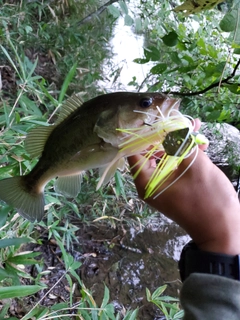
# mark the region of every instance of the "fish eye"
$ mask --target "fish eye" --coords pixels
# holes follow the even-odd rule
[[[143,108],[147,108],[151,106],[153,101],[153,99],[151,98],[143,98],[140,102],[140,106]]]

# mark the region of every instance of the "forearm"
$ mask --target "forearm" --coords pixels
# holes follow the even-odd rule
[[[231,254],[239,254],[240,242],[240,207],[236,192],[228,179],[209,159],[200,149],[199,154],[190,168],[188,167],[192,160],[192,156],[182,162],[178,169],[174,171],[166,183],[162,188],[174,181],[173,185],[156,198],[148,198],[144,200],[181,226],[191,237],[198,246],[203,250]],[[154,170],[148,161],[144,166],[136,178],[135,181],[140,197],[144,198],[145,191],[145,187]],[[144,160],[143,157],[136,156],[129,159],[133,174],[138,170]],[[188,169],[182,177],[176,181],[176,178],[183,173],[187,167]]]

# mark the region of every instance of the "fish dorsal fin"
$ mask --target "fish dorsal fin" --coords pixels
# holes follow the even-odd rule
[[[84,93],[78,93],[80,94],[75,94],[64,102],[60,109],[60,113],[58,118],[54,125],[46,126],[41,126],[31,129],[28,134],[25,140],[25,148],[27,152],[32,156],[30,157],[37,157],[41,156],[43,150],[46,142],[51,133],[56,126],[57,125],[58,125],[65,119],[73,112],[83,104],[83,99],[82,101],[81,97]]]
[[[73,95],[64,102],[60,108],[60,112],[57,121],[54,123],[57,125],[61,123],[63,121],[72,113],[77,109],[83,104],[83,100],[81,98],[81,93],[77,94],[75,94]]]
[[[30,130],[26,138],[24,143],[25,145],[25,150],[29,153],[31,157],[37,157],[41,156],[43,150],[46,142],[49,136],[55,127],[55,125],[51,125],[49,126],[39,126],[34,128]]]
[[[78,194],[80,192],[82,180],[82,175],[83,173],[82,172],[75,175],[58,177],[58,178],[55,183],[55,185],[54,187],[56,192],[60,193],[68,197],[72,197],[75,198]]]

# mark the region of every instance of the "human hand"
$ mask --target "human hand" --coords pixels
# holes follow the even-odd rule
[[[222,171],[215,166],[201,149],[206,148],[202,145],[195,161],[182,177],[155,199],[151,197],[143,200],[147,203],[161,212],[184,228],[201,250],[230,254],[240,254],[240,207],[237,195],[231,183]],[[154,170],[154,160],[149,160],[144,166],[136,178],[135,182],[140,198],[144,198],[145,191],[145,187],[151,176]],[[193,159],[194,155],[192,155],[184,160],[168,179],[164,185],[160,187],[156,194],[172,182],[186,169]],[[128,158],[132,174],[136,172],[145,158],[141,155],[136,155]],[[196,122],[196,131],[200,126],[200,122]]]

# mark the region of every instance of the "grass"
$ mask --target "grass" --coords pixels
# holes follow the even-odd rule
[[[101,92],[96,86],[96,81],[102,78],[101,62],[111,53],[108,43],[114,21],[109,18],[99,18],[79,26],[77,22],[96,9],[97,1],[89,1],[83,6],[80,1],[13,1],[2,4],[0,22],[0,37],[1,41],[0,62],[1,66],[0,121],[1,130],[0,141],[0,179],[12,176],[25,174],[34,166],[37,160],[32,160],[25,152],[23,142],[28,132],[33,126],[46,123],[62,101],[73,92],[86,91],[85,100]],[[138,309],[121,312],[115,311],[109,297],[109,289],[105,286],[101,305],[97,305],[91,292],[85,287],[76,271],[82,264],[74,260],[69,251],[77,240],[75,234],[78,229],[76,220],[88,224],[98,220],[107,221],[110,227],[115,227],[117,221],[124,221],[133,226],[143,223],[154,212],[139,200],[130,174],[126,171],[122,175],[116,173],[115,178],[105,187],[96,192],[97,176],[95,171],[90,171],[84,176],[82,191],[75,200],[63,198],[54,192],[52,182],[46,188],[46,198],[48,209],[48,216],[37,226],[25,220],[6,204],[1,203],[0,228],[0,298],[3,302],[0,308],[0,318],[17,319],[18,315],[11,317],[10,306],[16,303],[22,305],[24,310],[21,319],[78,319],[121,319],[130,320],[137,319]],[[46,296],[51,297],[54,286],[49,288],[45,283],[45,276],[52,271],[44,269],[43,261],[39,260],[37,252],[23,250],[30,243],[41,245],[43,233],[60,248],[62,253],[61,260],[65,270],[62,276],[67,281],[69,294],[67,301],[46,306],[42,302]],[[168,303],[163,301],[161,307],[167,319],[171,319],[178,309],[174,304],[174,312]],[[148,291],[148,300],[155,304],[161,293],[151,295]],[[33,299],[35,292],[43,292],[42,298],[37,302]],[[80,287],[80,296],[77,302],[74,294],[76,285]],[[32,276],[30,266],[35,266],[38,275]],[[39,228],[45,231],[39,233]]]

